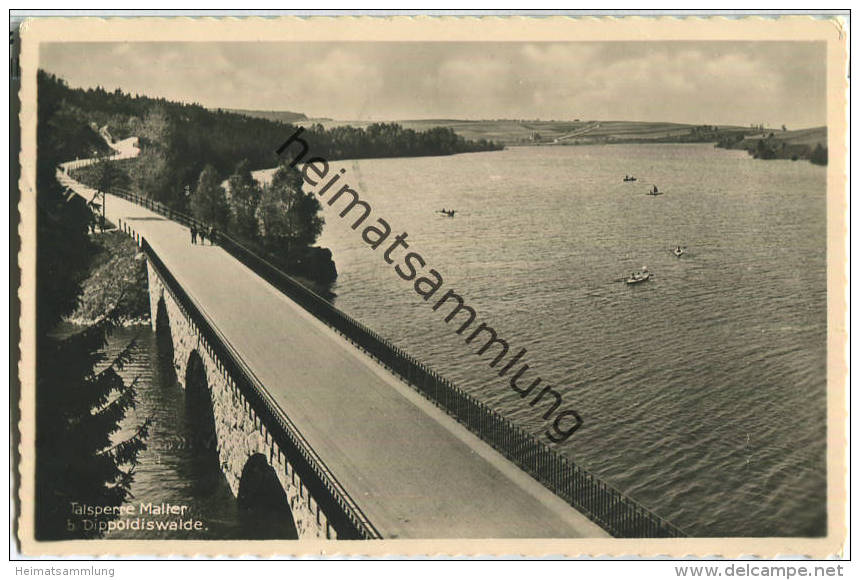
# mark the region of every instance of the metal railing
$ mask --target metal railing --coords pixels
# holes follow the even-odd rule
[[[343,312],[287,274],[227,234],[219,232],[217,242],[229,253],[301,306],[386,367],[542,484],[615,537],[637,538],[686,537],[683,531],[576,464],[462,389],[383,337]],[[207,227],[203,223],[162,203],[124,189],[117,189],[114,194],[187,226]]]

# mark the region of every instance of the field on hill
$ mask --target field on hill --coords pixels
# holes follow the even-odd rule
[[[789,145],[814,147],[819,144],[823,147],[827,147],[827,132],[826,127],[816,127],[814,128],[785,131],[777,131],[775,130],[745,137],[745,141],[753,141],[768,138],[779,143],[785,143]]]
[[[743,149],[756,158],[765,159],[807,159],[816,164],[826,165],[828,156],[827,147],[827,127],[817,127],[813,128],[789,131],[767,130],[737,137],[737,140],[729,143],[723,142],[720,146],[735,149]]]

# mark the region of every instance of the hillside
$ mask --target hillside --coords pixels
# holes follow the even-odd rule
[[[823,147],[827,147],[827,131],[826,127],[815,127],[815,128],[787,131],[774,131],[747,136],[744,141],[746,143],[760,139],[769,138],[775,142],[780,144],[785,143],[792,146],[805,146],[813,148],[819,144]]]
[[[806,129],[787,131],[772,131],[758,132],[742,136],[738,135],[735,139],[718,143],[721,147],[744,150],[754,157],[762,159],[807,159],[814,163],[822,165],[827,165],[827,127],[817,127]]]
[[[657,122],[575,120],[565,121],[520,120],[512,119],[480,120],[426,119],[422,120],[401,120],[396,122],[404,128],[423,131],[436,127],[448,128],[465,139],[474,140],[487,139],[507,145],[547,144],[569,145],[628,142],[687,142],[718,141],[717,134],[727,131],[750,131],[742,127],[730,126],[701,126],[677,123]],[[327,129],[345,126],[364,127],[371,125],[369,121],[333,121],[316,122]],[[708,127],[708,132],[703,131],[702,127]]]

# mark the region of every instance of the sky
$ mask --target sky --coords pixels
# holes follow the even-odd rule
[[[349,42],[288,43],[281,42],[207,43],[61,43],[41,45],[40,67],[65,79],[73,87],[96,87],[201,104],[208,107],[293,111],[342,120],[472,119],[617,120],[746,125],[753,123],[801,128],[826,124],[825,44],[808,42],[651,42],[492,43],[488,42]]]

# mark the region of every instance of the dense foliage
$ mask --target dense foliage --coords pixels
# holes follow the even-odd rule
[[[315,124],[308,128],[302,136],[307,140],[312,152],[329,160],[344,159],[446,155],[469,152],[496,150],[504,148],[483,138],[477,141],[467,140],[448,127],[437,127],[422,131],[407,129],[396,123],[374,123],[364,129],[346,125],[334,127],[327,130],[320,124]]]
[[[89,272],[82,284],[82,291],[78,306],[67,318],[78,324],[91,324],[99,320],[105,313],[117,308],[134,320],[148,320],[150,310],[146,262],[135,242],[125,233],[118,231],[108,231],[102,235],[92,236],[95,248],[95,252],[89,264]]]
[[[252,239],[259,234],[259,225],[257,215],[257,210],[262,197],[262,190],[258,182],[253,179],[250,168],[250,163],[246,160],[242,160],[228,180],[228,185],[230,192],[230,230],[236,235],[245,239]]]
[[[190,200],[192,215],[200,221],[223,230],[227,227],[229,218],[229,209],[225,191],[215,170],[211,165],[207,165],[201,173],[197,181],[197,185]]]
[[[312,245],[321,233],[324,221],[319,214],[321,207],[316,197],[311,193],[302,190],[302,178],[298,171],[286,164],[282,164],[275,173],[271,182],[263,188],[263,193],[256,213],[261,227],[261,236],[272,249],[282,249],[286,251],[293,247],[299,248]]]
[[[813,164],[822,165],[827,165],[828,161],[828,150],[820,144],[817,144],[815,148],[810,155],[810,160]]]
[[[324,222],[319,201],[313,194],[303,190],[301,174],[284,160],[279,166],[270,183],[263,187],[251,176],[248,160],[242,160],[228,180],[227,219],[218,219],[223,197],[210,185],[203,187],[205,169],[197,189],[192,197],[192,209],[195,217],[223,228],[224,223],[229,234],[259,254],[267,256],[276,265],[295,275],[301,276],[314,283],[325,285],[334,281],[337,274],[329,249],[312,247],[322,232]]]
[[[73,503],[116,507],[127,499],[138,455],[145,446],[148,422],[138,425],[130,437],[118,438],[116,434],[122,420],[135,403],[136,392],[133,384],[126,384],[117,372],[128,362],[130,345],[114,358],[108,360],[103,353],[109,333],[126,316],[121,307],[115,307],[103,314],[99,322],[64,338],[53,334],[61,320],[75,309],[81,293],[81,283],[87,273],[94,250],[86,231],[93,216],[85,201],[62,190],[55,178],[56,165],[62,161],[104,152],[107,148],[75,103],[67,101],[57,84],[40,73],[37,130],[38,151],[36,185],[37,208],[36,433],[36,537],[41,540],[75,539],[99,536],[98,521],[106,522],[114,516],[94,517],[74,512]],[[84,518],[97,523],[92,527],[85,526]]]

